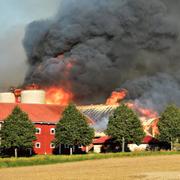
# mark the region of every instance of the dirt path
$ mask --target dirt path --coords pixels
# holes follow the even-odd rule
[[[38,166],[13,168],[0,169],[0,180],[61,180],[65,179],[70,180],[104,180],[108,179],[117,180],[125,179],[140,180],[138,179],[147,180],[160,180],[158,179],[167,180],[180,180],[180,155],[172,155],[170,156],[159,156],[145,157],[123,158],[116,158],[112,159],[98,160],[79,162],[68,163],[51,165]]]

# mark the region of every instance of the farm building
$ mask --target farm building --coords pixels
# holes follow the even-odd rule
[[[13,109],[17,106],[23,111],[27,113],[30,119],[34,124],[36,128],[36,140],[34,143],[34,152],[37,154],[52,154],[55,150],[54,144],[52,142],[55,136],[55,127],[58,121],[61,119],[65,106],[52,104],[45,104],[45,92],[42,90],[25,90],[17,93],[0,93],[0,126],[4,121],[11,113]],[[96,132],[102,132],[106,129],[109,117],[114,111],[117,107],[117,105],[107,105],[101,104],[99,105],[77,106],[78,110],[87,117],[88,124],[94,127]],[[101,135],[97,135],[95,140],[94,140],[92,145],[91,145],[83,150],[86,151],[93,147],[95,152],[101,152],[102,147],[105,147],[104,143],[106,146],[110,139],[102,133]],[[150,130],[154,122],[154,119],[151,119],[147,121],[142,121],[146,134],[151,136]],[[60,148],[68,149],[65,144]],[[144,125],[143,122],[147,122]]]
[[[36,128],[36,136],[37,140],[34,143],[34,152],[37,154],[52,154],[54,149],[54,144],[51,142],[54,140],[55,130],[55,126],[60,119],[63,111],[64,111],[65,107],[58,105],[37,104],[26,104],[6,103],[0,103],[0,124],[10,115],[12,111],[15,107],[16,106],[20,107],[21,110],[27,113],[30,119],[34,124]],[[91,126],[94,122],[91,119],[87,118],[88,122]]]

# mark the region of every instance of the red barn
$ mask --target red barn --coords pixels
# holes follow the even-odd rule
[[[52,154],[54,149],[54,145],[51,140],[54,140],[55,132],[55,126],[60,119],[61,119],[62,113],[64,111],[65,107],[58,105],[37,104],[25,104],[5,103],[0,103],[0,124],[10,115],[15,106],[19,106],[20,107],[22,111],[26,112],[31,120],[34,124],[36,128],[36,135],[37,139],[34,143],[34,152],[37,154]],[[91,124],[93,123],[89,118],[87,123]]]

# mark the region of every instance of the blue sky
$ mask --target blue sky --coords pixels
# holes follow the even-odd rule
[[[24,36],[24,32],[26,25],[35,20],[44,19],[51,17],[56,13],[59,6],[61,0],[0,0],[0,91],[6,90],[9,86],[13,85],[14,86],[18,85],[22,83],[26,72],[28,67],[26,63],[26,58],[22,44],[22,40]]]
[[[2,31],[2,32],[6,31],[13,26],[17,26],[19,24],[26,24],[34,20],[40,19],[43,18],[47,18],[53,15],[57,10],[57,8],[59,5],[60,0],[1,0],[0,3],[0,31]]]

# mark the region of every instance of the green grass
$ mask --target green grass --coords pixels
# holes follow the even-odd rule
[[[97,154],[91,153],[93,154],[79,155],[74,155],[70,156],[66,155],[41,155],[28,158],[0,158],[0,168],[12,167],[25,166],[43,165],[48,164],[62,163],[79,161],[90,160],[100,159],[115,158],[130,157],[145,156],[164,155],[180,155],[180,152],[171,152],[167,151],[169,152],[137,152],[131,153],[133,152],[125,153],[113,153],[101,154]]]

